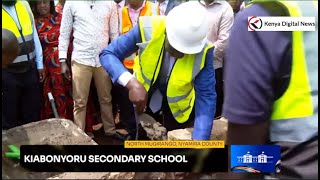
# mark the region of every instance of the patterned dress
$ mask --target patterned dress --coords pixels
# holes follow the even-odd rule
[[[73,120],[73,110],[72,87],[72,83],[68,80],[63,77],[60,72],[61,70],[58,54],[58,40],[60,33],[60,25],[62,17],[62,13],[58,13],[55,15],[51,15],[47,17],[40,17],[35,20],[38,33],[43,50],[43,58],[46,76],[42,88],[43,95],[42,93],[43,100],[41,114],[41,119],[46,119],[54,117],[52,109],[48,97],[48,93],[51,92],[54,98],[57,110],[60,117],[68,119]],[[86,132],[92,132],[92,126],[97,124],[95,110],[92,100],[90,96],[88,101],[86,123]],[[68,56],[69,60],[73,48],[69,48],[69,54]]]

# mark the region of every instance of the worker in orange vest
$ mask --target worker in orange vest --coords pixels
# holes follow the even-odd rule
[[[121,34],[124,34],[131,30],[134,25],[136,25],[140,16],[147,16],[160,15],[159,6],[156,4],[149,1],[133,0],[128,0],[128,5],[123,8],[122,10],[120,23],[121,23],[122,30],[121,28]],[[134,63],[134,59],[136,55],[136,53],[134,53],[123,61],[124,66],[131,71],[132,71]]]

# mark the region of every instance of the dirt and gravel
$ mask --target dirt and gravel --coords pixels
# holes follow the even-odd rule
[[[4,157],[4,152],[8,151],[8,145],[13,144],[19,146],[24,144],[33,145],[39,144],[58,145],[82,144],[83,145],[96,145],[98,144],[94,141],[69,120],[55,119],[51,119],[38,122],[32,123],[3,132],[2,141],[2,179],[180,179],[187,178],[178,173],[168,173],[158,172],[148,173],[120,172],[78,173],[47,173],[45,172],[41,173],[29,172],[22,168],[17,161],[13,161]],[[171,139],[190,139],[191,137],[192,129],[186,129],[167,132],[167,131],[161,124],[156,122],[148,116],[144,116],[145,121],[142,121],[141,125],[144,129],[149,139],[156,140],[162,140]],[[211,138],[221,140],[225,139],[226,130],[226,120],[222,119],[214,122],[215,131],[212,132]],[[119,142],[114,142],[110,139],[101,136],[94,139],[100,144],[119,144]],[[197,179],[222,179],[216,177],[218,173],[214,173],[210,174],[202,174],[201,176],[197,176]],[[188,177],[192,178],[194,177],[190,176]]]
[[[151,140],[167,140],[167,131],[165,127],[161,124],[160,123],[155,121],[152,117],[146,114],[143,114],[139,116],[140,121],[141,125],[142,126],[139,128],[143,128],[145,132],[147,137]]]
[[[41,173],[34,172],[30,172],[23,168],[19,165],[19,161],[17,161],[4,157],[5,152],[9,151],[8,145],[15,145],[18,147],[22,145],[73,145],[71,144],[80,145],[97,145],[97,143],[95,142],[76,126],[75,124],[68,120],[62,119],[49,119],[24,125],[2,132],[2,179],[45,179],[62,173],[49,173],[45,172]]]

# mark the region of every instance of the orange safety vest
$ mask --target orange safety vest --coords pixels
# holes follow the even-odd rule
[[[122,29],[121,30],[121,34],[125,34],[126,33],[133,28],[133,24],[130,18],[129,13],[128,6],[125,6],[122,10],[122,14],[121,25]],[[159,11],[156,4],[154,4],[146,0],[145,5],[141,10],[139,16],[146,16],[159,15]],[[133,69],[134,63],[134,58],[136,57],[137,53],[135,53],[130,56],[124,59],[123,64],[127,69]]]

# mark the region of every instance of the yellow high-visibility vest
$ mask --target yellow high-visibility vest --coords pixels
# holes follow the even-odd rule
[[[263,5],[270,5],[268,7],[273,7],[277,6],[285,8],[286,12],[288,12],[287,16],[296,17],[315,17],[316,21],[316,31],[296,31],[292,32],[292,65],[289,84],[283,95],[274,101],[271,117],[271,131],[270,135],[271,141],[282,141],[303,142],[318,134],[318,49],[317,51],[318,43],[318,6],[316,1],[287,1],[265,0],[254,0],[250,3],[257,3]]]
[[[121,17],[121,28],[122,26],[121,34],[125,34],[126,33],[133,28],[133,24],[131,20],[129,15],[129,11],[128,6],[124,6],[126,7],[122,8]],[[156,7],[157,7],[157,5],[151,2],[147,1],[146,0],[145,5],[141,10],[139,16],[139,17],[144,16],[146,16],[159,15]],[[134,60],[136,56],[136,53],[135,53],[130,56],[125,58],[123,62],[123,65],[128,69],[133,69],[134,64]]]
[[[35,47],[33,37],[33,28],[32,24],[33,16],[29,5],[28,2],[24,1],[17,1],[15,5],[15,7],[17,14],[18,18],[18,22],[15,22],[15,21],[6,10],[2,7],[2,28],[8,29],[10,31],[14,33],[18,40],[20,48],[20,53],[18,57],[13,61],[13,63],[17,63],[34,59],[35,57]]]
[[[194,54],[186,54],[181,58],[176,60],[167,83],[167,87],[166,96],[171,112],[176,121],[180,123],[184,123],[188,120],[194,106],[195,96],[195,90],[192,82],[204,66],[207,52],[209,48],[214,46],[208,42],[200,53]],[[139,22],[139,26],[141,34],[142,43],[138,43],[139,49],[138,55],[135,59],[134,68],[134,74],[140,83],[141,82],[146,90],[149,91],[150,87],[154,84],[158,77],[163,57],[165,36],[165,16],[153,16],[149,17],[140,17]]]

